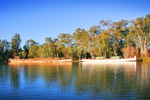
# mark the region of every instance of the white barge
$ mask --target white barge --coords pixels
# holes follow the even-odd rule
[[[136,57],[132,58],[128,58],[122,59],[83,59],[79,61],[83,62],[130,62],[137,61]]]

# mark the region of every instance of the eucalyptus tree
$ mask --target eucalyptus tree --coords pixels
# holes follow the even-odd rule
[[[59,52],[58,47],[58,39],[56,38],[53,39],[53,43],[55,50],[55,57],[58,57]]]
[[[37,49],[37,57],[40,58],[47,58],[45,56],[44,45],[43,43],[43,45],[39,45]]]
[[[80,28],[76,29],[76,30],[73,34],[74,41],[75,47],[76,52],[77,50],[77,55],[79,58],[80,60],[81,58],[82,53],[84,53],[84,55],[88,52],[90,39],[90,36],[87,31],[84,30],[86,29],[81,29]]]
[[[112,23],[110,19],[110,22],[109,20],[103,21],[105,20],[102,20],[99,22],[100,26],[100,30],[101,30],[99,35],[97,36],[98,44],[98,54],[105,57],[105,58],[111,56],[112,54],[112,47],[111,34],[109,29],[110,29]]]
[[[29,52],[28,57],[31,58],[38,58],[39,56],[38,57],[38,53],[37,50],[38,52],[38,47],[40,46],[36,45],[31,45],[29,49]]]
[[[29,40],[28,39],[23,47],[24,50],[22,52],[22,57],[24,58],[28,58],[29,56],[28,57],[29,53],[29,49],[30,49],[30,53],[31,51],[30,47],[36,45],[38,45],[38,43],[32,39]],[[30,54],[31,56],[31,52]]]
[[[73,54],[72,48],[71,44],[72,46],[72,37],[68,32],[67,34],[61,33],[63,34],[59,34],[58,37],[58,48],[62,48],[61,49],[65,57],[72,57],[72,52]]]
[[[13,38],[11,40],[11,45],[13,52],[13,56],[18,56],[20,51],[21,51],[20,44],[21,44],[21,40],[20,35],[16,33],[14,37],[13,35]]]
[[[44,50],[43,53],[45,58],[52,57],[56,56],[55,55],[55,48],[54,43],[51,37],[47,38],[46,37],[43,49]]]
[[[111,33],[111,38],[113,50],[115,56],[123,54],[122,53],[122,49],[125,45],[123,44],[127,44],[129,40],[128,39],[128,35],[129,31],[128,24],[129,22],[125,20],[120,20],[122,21],[116,22],[111,23],[111,28],[110,26],[109,30]]]
[[[148,56],[148,49],[147,51],[150,40],[150,14],[148,15],[146,15],[145,19],[144,17],[140,17],[135,20],[131,21],[132,25],[131,23],[131,29],[130,34],[132,34],[132,37],[134,38],[132,38],[134,42],[135,42],[137,46],[139,46],[141,53],[140,51],[142,57],[143,56]]]
[[[28,58],[28,54],[24,49],[21,54],[22,58]]]
[[[23,48],[29,50],[30,46],[33,45],[38,45],[40,43],[38,43],[32,39],[28,40],[27,40]]]
[[[112,51],[110,38],[111,36],[110,32],[107,30],[102,30],[101,34],[97,35],[97,41],[98,39],[97,43],[98,45],[97,44],[98,48],[98,55],[100,56],[104,56],[106,58],[112,55],[112,52],[110,51]]]
[[[11,43],[6,40],[4,40],[4,56],[5,60],[9,60],[7,59],[12,57],[12,56]]]
[[[94,26],[90,28],[89,33],[90,37],[89,42],[89,53],[90,53],[92,58],[95,56],[93,55],[97,55],[97,49],[98,45],[97,42],[98,44],[97,39],[97,34],[98,36],[101,32],[100,26],[97,25],[96,27],[94,24]]]
[[[29,40],[27,40],[25,46],[24,45],[24,50],[25,50],[29,58],[34,58],[38,57],[38,51],[37,53],[38,49],[39,46],[37,45],[40,44],[35,41],[31,39]]]
[[[11,48],[11,46],[10,42],[7,42],[7,40],[0,40],[0,60],[8,60],[9,56],[10,58],[12,53],[10,46]]]

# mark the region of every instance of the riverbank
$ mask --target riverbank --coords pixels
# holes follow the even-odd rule
[[[10,59],[8,60],[10,64],[11,63],[47,63],[60,62],[79,62],[79,60],[74,60],[67,58],[69,59],[60,58],[62,59],[58,58],[50,59],[51,58],[46,58],[40,59],[36,58],[34,59]]]
[[[150,57],[138,57],[137,60],[141,62],[150,62]]]
[[[8,60],[10,64],[11,63],[20,63],[21,64],[32,63],[30,64],[39,63],[37,64],[42,63],[50,63],[57,62],[55,63],[60,62],[114,62],[118,61],[119,62],[131,61],[135,61],[142,62],[140,61],[145,62],[150,62],[150,57],[136,57],[138,58],[133,58],[119,59],[99,59],[101,60],[95,59],[89,59],[75,60],[70,59],[72,58],[65,59],[67,58],[52,58],[54,59],[49,58],[45,58],[39,59],[40,58],[28,59],[10,59]]]
[[[132,58],[122,59],[87,59],[77,60],[73,60],[69,58],[68,59],[64,58],[60,58],[62,59],[58,58],[52,59],[48,58],[45,58],[41,59],[10,59],[8,60],[10,64],[11,63],[46,63],[61,62],[116,62],[117,61],[121,62],[130,61],[136,61],[136,58]]]

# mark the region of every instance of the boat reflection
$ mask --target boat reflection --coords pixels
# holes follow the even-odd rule
[[[120,62],[115,63],[111,62],[107,63],[92,63],[84,62],[76,63],[66,62],[64,63],[55,63],[40,65],[36,64],[20,65],[2,65],[0,68],[0,73],[1,71],[0,78],[0,84],[5,84],[7,85],[3,85],[3,89],[0,85],[1,90],[4,90],[4,87],[8,89],[10,94],[11,94],[11,90],[15,94],[17,95],[19,93],[15,91],[23,91],[24,95],[29,93],[30,91],[33,93],[37,93],[37,91],[41,93],[46,93],[42,96],[46,95],[47,91],[51,96],[51,94],[55,94],[56,95],[64,93],[64,96],[67,92],[70,95],[78,97],[87,97],[87,94],[90,98],[94,98],[96,99],[101,98],[106,99],[112,97],[110,98],[118,99],[122,97],[131,96],[135,95],[133,99],[137,99],[146,98],[149,96],[150,86],[150,70],[149,72],[150,67],[150,63],[128,62]]]

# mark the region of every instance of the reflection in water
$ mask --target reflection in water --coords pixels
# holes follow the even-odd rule
[[[3,91],[0,91],[0,98],[5,99],[7,98],[12,99],[37,99],[42,98],[49,99],[47,98],[56,99],[75,99],[79,98],[84,99],[136,99],[150,99],[149,92],[150,94],[150,63],[125,62],[123,63],[90,63],[84,62],[78,63],[74,63],[68,62],[70,63],[58,63],[40,64],[18,65],[14,65],[0,64],[0,89]]]
[[[10,67],[10,76],[11,86],[15,89],[19,88],[19,77],[20,79],[19,74],[20,70],[19,72],[20,68],[19,70],[18,66],[12,66],[14,67]]]
[[[132,84],[130,83],[133,83],[136,72],[136,62],[132,62],[118,63],[110,63],[112,62],[106,63],[92,63],[82,62],[84,63],[80,63],[82,75],[80,76],[84,76],[79,78],[82,78],[77,80],[78,82],[76,83],[84,85],[86,84],[79,83],[82,81],[79,81],[85,79],[85,77],[88,78],[84,82],[88,84],[91,84],[90,87],[86,88],[87,89],[91,89],[90,92],[92,89],[95,94],[94,93],[94,98],[95,96],[97,97],[101,96],[101,95],[105,97],[110,98],[117,95],[122,96],[130,95],[128,91],[131,87],[132,89]]]

